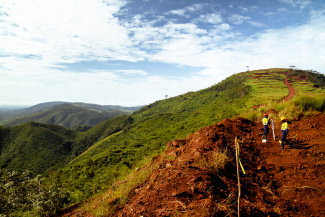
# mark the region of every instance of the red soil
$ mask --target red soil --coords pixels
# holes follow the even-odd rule
[[[241,142],[241,161],[246,171],[246,175],[241,174],[241,183],[242,193],[240,211],[242,216],[325,216],[325,187],[324,183],[325,179],[325,115],[321,114],[317,116],[300,120],[292,120],[290,127],[290,136],[297,135],[289,140],[294,147],[287,146],[284,150],[280,149],[278,139],[274,142],[271,134],[269,137],[270,142],[261,144],[261,135],[263,131],[260,123],[255,124],[246,119],[238,117],[232,120],[226,119],[219,123],[199,130],[184,140],[171,141],[167,145],[166,156],[155,159],[151,162],[159,166],[143,184],[136,186],[130,194],[130,199],[128,203],[119,207],[113,216],[175,216],[179,215],[186,216],[236,216],[238,192],[234,149],[234,139],[237,135]],[[227,149],[229,160],[225,168],[216,173],[202,163],[203,159],[208,162],[212,162],[214,151],[221,151]],[[279,135],[279,126],[276,126],[276,131]]]
[[[325,116],[322,112],[316,116],[302,119],[302,117],[291,120],[289,127],[290,143],[293,147],[287,145],[283,151],[279,145],[280,123],[275,124],[276,142],[270,134],[268,143],[261,143],[263,128],[261,123],[253,123],[246,119],[238,117],[231,120],[227,119],[208,127],[202,128],[185,139],[172,141],[167,144],[165,155],[154,158],[151,163],[157,166],[150,177],[142,184],[134,188],[129,195],[129,201],[123,205],[118,205],[118,200],[112,200],[107,206],[115,205],[116,211],[111,216],[227,216],[237,216],[237,202],[238,192],[234,146],[234,138],[237,136],[241,144],[241,161],[246,171],[245,176],[241,171],[241,195],[240,212],[241,216],[325,216],[325,184]],[[217,172],[210,167],[214,153],[227,150],[228,160],[225,167]],[[75,209],[66,209],[64,216],[92,216],[91,214]]]

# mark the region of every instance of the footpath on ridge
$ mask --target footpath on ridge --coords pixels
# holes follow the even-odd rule
[[[290,99],[295,96],[295,90],[288,81],[287,78],[285,78],[284,83],[287,87],[289,91],[288,97],[287,95],[284,99],[282,100],[287,101]]]
[[[129,198],[126,204],[120,205],[117,198],[106,202],[108,209],[115,210],[110,216],[144,216],[237,216],[237,200],[238,196],[237,175],[234,146],[234,138],[239,137],[241,161],[247,174],[241,173],[241,185],[240,216],[325,216],[325,184],[325,115],[321,113],[312,117],[291,120],[289,127],[289,141],[295,148],[286,145],[284,151],[279,147],[280,123],[275,123],[277,137],[275,142],[270,134],[268,143],[262,143],[261,138],[263,131],[262,123],[254,123],[244,118],[238,117],[231,120],[226,119],[208,127],[202,128],[185,139],[172,141],[167,144],[165,154],[152,159],[151,165],[155,165],[153,172],[142,184],[135,186],[129,194]],[[219,158],[214,154],[226,151],[228,158],[225,168],[215,171],[211,166],[214,161]],[[60,216],[97,216],[82,209],[78,209],[74,206],[63,211]],[[139,173],[146,168],[139,168]]]
[[[285,146],[284,151],[279,147],[278,136],[275,142],[270,134],[268,143],[261,143],[261,137],[263,130],[262,124],[252,122],[246,119],[238,117],[231,120],[227,119],[206,128],[202,128],[185,139],[172,141],[167,144],[167,148],[164,156],[153,159],[152,164],[158,164],[151,176],[142,184],[135,187],[129,196],[129,201],[124,205],[119,206],[114,216],[237,216],[237,201],[238,191],[234,147],[234,137],[238,137],[241,144],[241,161],[246,171],[246,175],[241,174],[241,200],[240,211],[242,216],[325,216],[325,208],[324,204],[325,198],[325,156],[325,116],[322,112],[316,116],[303,119],[292,120],[289,129],[289,141],[296,147]],[[225,168],[215,173],[209,166],[214,158],[214,152],[227,150],[228,160]],[[280,135],[280,123],[276,123],[276,134]]]

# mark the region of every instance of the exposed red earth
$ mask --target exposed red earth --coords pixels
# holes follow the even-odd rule
[[[291,120],[289,127],[289,141],[294,147],[286,146],[283,151],[278,144],[279,137],[274,141],[270,133],[268,143],[261,143],[263,128],[261,123],[254,123],[239,116],[231,120],[227,119],[208,127],[202,128],[185,139],[172,141],[167,144],[165,155],[154,158],[151,163],[157,166],[151,175],[140,186],[135,186],[129,195],[129,201],[123,205],[115,204],[117,208],[112,216],[237,216],[237,202],[238,192],[234,145],[235,137],[239,138],[241,149],[241,161],[247,174],[241,173],[241,187],[240,212],[241,216],[325,216],[325,155],[325,116],[322,112],[313,117],[306,118],[302,117]],[[222,150],[227,150],[228,160],[225,168],[217,172],[210,168],[214,153]],[[93,216],[79,209],[72,210],[66,209],[64,216]],[[276,123],[276,134],[280,136],[280,123]],[[113,205],[118,200],[111,200],[107,206]]]

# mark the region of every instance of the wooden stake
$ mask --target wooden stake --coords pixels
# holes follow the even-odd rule
[[[241,193],[240,178],[239,160],[239,154],[238,145],[237,136],[235,139],[235,144],[236,160],[237,170],[238,186],[238,192],[239,190],[238,195],[238,217],[240,217],[240,201]]]

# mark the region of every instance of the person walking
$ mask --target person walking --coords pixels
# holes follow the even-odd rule
[[[267,136],[269,133],[269,127],[268,125],[270,124],[270,120],[268,119],[268,115],[266,112],[264,115],[264,119],[263,117],[262,121],[264,128],[263,137],[265,140],[266,143],[267,141]]]
[[[281,145],[281,148],[284,149],[284,145],[287,141],[286,139],[288,135],[288,123],[286,118],[285,117],[281,117],[281,123],[282,121],[281,130],[282,136],[280,141]]]

